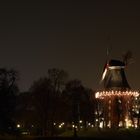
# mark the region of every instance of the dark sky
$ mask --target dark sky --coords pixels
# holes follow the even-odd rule
[[[0,3],[0,67],[12,68],[17,69],[20,73],[20,79],[19,84],[21,92],[22,91],[28,90],[33,81],[47,74],[47,70],[54,67],[63,69],[69,72],[70,78],[76,78],[81,79],[84,84],[91,88],[96,89],[98,88],[104,63],[106,60],[106,48],[112,44],[112,47],[110,57],[120,59],[123,53],[129,50],[133,51],[134,63],[128,66],[127,71],[128,81],[133,88],[139,89],[140,78],[139,74],[140,70],[140,5],[137,1],[115,1],[111,2],[104,0],[95,0],[90,3],[86,1],[78,3],[70,1],[62,2],[58,1],[56,2],[52,1],[43,3]]]

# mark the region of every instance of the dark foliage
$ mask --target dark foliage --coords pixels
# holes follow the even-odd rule
[[[15,112],[16,100],[16,96],[18,92],[18,88],[16,83],[18,76],[16,75],[18,75],[16,71],[14,70],[0,69],[0,131],[1,133],[8,132],[12,131],[15,126],[13,119],[14,114]]]

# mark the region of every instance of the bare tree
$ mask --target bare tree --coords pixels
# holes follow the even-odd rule
[[[37,116],[38,116],[38,121],[40,124],[40,126],[42,130],[42,135],[45,136],[47,135],[46,132],[47,129],[49,129],[48,124],[49,126],[50,112],[52,111],[53,93],[53,89],[51,83],[51,82],[48,78],[44,77],[45,78],[40,78],[40,79],[34,82],[30,89],[32,102],[32,108],[34,108]]]
[[[0,129],[1,133],[3,131],[10,131],[9,128],[12,128],[13,130],[13,124],[12,126],[13,121],[13,117],[15,109],[16,103],[16,96],[19,90],[18,89],[17,83],[16,82],[18,78],[18,74],[17,71],[10,69],[12,70],[8,70],[4,68],[1,68],[0,71]]]
[[[63,89],[68,76],[67,72],[64,71],[64,70],[53,68],[54,69],[49,69],[48,72],[48,77],[50,80],[53,87],[53,94],[55,98],[56,100],[59,95],[60,96],[61,91],[62,93],[62,89]],[[57,99],[55,102],[52,107],[51,123],[51,134],[53,137],[54,133],[54,124],[55,116],[57,115],[55,115],[57,108]]]

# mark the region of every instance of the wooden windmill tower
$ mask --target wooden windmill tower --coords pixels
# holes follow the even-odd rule
[[[99,91],[97,91],[95,95],[97,100],[102,103],[102,118],[104,121],[104,127],[116,128],[120,126],[121,127],[128,127],[133,124],[132,120],[132,116],[131,112],[132,108],[132,99],[137,96],[139,95],[139,93],[135,91],[132,91],[127,81],[125,73],[125,69],[126,65],[125,61],[115,60],[111,59],[110,61],[109,59],[105,65],[103,73],[102,80],[104,86],[103,90]]]

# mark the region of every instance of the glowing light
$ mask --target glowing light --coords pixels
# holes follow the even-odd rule
[[[23,132],[20,134],[27,135],[31,133],[24,131],[26,132]]]
[[[61,124],[60,126],[59,124],[59,128],[62,128]]]
[[[72,125],[73,128],[77,128],[77,126],[76,125]]]
[[[98,114],[96,110],[95,114],[97,115]]]
[[[113,91],[106,91],[96,92],[95,97],[96,98],[101,98],[115,96],[131,96],[138,97],[139,96],[139,92],[135,91],[115,91],[111,90]]]
[[[63,122],[61,123],[62,127],[65,123]]]
[[[90,124],[92,123],[88,123],[88,126],[92,125]]]
[[[138,128],[138,125],[136,123],[134,127],[137,128]]]
[[[99,127],[102,128],[103,128],[103,122],[100,122]]]
[[[121,100],[118,100],[119,103],[121,103]],[[129,104],[129,101],[128,102]]]
[[[110,120],[107,126],[110,128],[111,128],[111,122]]]
[[[132,121],[127,119],[127,117],[125,120],[126,124],[126,128],[128,128],[132,126]]]
[[[79,123],[82,123],[82,120],[80,120]]]
[[[139,114],[139,111],[137,109],[136,113]]]
[[[17,124],[17,128],[20,128],[22,126],[19,124]]]
[[[99,98],[100,94],[98,91],[95,95],[95,98]]]
[[[122,127],[123,126],[123,122],[121,120],[119,123],[119,127]]]
[[[61,128],[66,124],[63,122],[57,127]],[[53,124],[56,125],[56,123]]]

